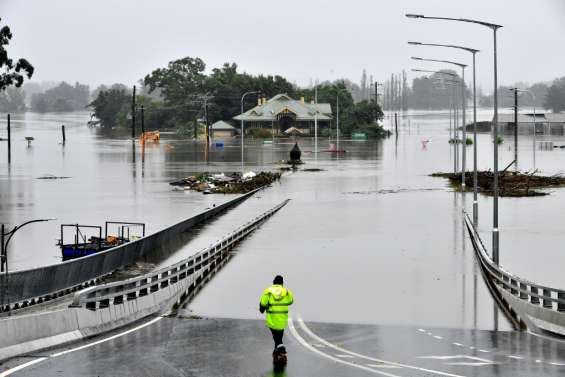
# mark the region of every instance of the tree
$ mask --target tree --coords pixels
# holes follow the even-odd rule
[[[2,92],[0,92],[0,112],[11,112],[9,113],[18,112],[22,112],[26,110],[25,95],[23,91],[19,88],[12,87],[8,87]]]
[[[130,94],[122,89],[115,88],[107,90],[101,90],[95,100],[88,105],[93,109],[94,116],[99,120],[102,127],[107,128],[112,128],[125,123],[130,112],[131,102]]]
[[[59,85],[47,90],[43,93],[34,93],[31,98],[31,110],[38,112],[44,112],[48,111],[59,112],[66,112],[83,110],[89,105],[90,90],[87,85],[83,85],[77,82],[74,87],[62,81]]]
[[[552,85],[549,88],[546,95],[544,104],[544,108],[550,109],[554,112],[560,112],[565,110],[565,77],[562,77],[553,81]]]
[[[29,79],[33,76],[34,68],[26,59],[21,58],[15,62],[13,59],[9,58],[6,48],[12,38],[12,34],[10,28],[6,25],[0,28],[0,73],[0,91],[1,91],[8,87],[13,85],[20,88],[24,81],[24,75]]]

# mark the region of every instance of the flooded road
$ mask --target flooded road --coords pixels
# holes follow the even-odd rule
[[[419,113],[402,119],[398,135],[379,142],[342,141],[340,145],[348,152],[341,157],[324,152],[314,156],[310,140],[299,140],[307,167],[317,167],[323,171],[286,173],[282,180],[198,231],[198,236],[162,265],[189,255],[263,211],[288,198],[293,200],[251,237],[234,250],[237,254],[188,307],[193,313],[213,317],[258,319],[257,302],[262,289],[270,283],[274,274],[281,273],[297,298],[293,310],[307,321],[508,330],[510,328],[500,313],[496,322],[494,305],[476,268],[471,247],[463,228],[461,209],[471,210],[472,194],[454,193],[444,180],[427,176],[434,171],[452,171],[453,163],[445,114]],[[102,224],[107,220],[146,222],[150,233],[230,198],[225,196],[176,191],[167,182],[200,171],[226,172],[240,169],[239,140],[227,141],[224,149],[212,148],[206,157],[202,145],[165,134],[158,145],[148,145],[144,151],[125,137],[109,137],[85,126],[89,114],[26,114],[14,117],[12,166],[6,164],[5,143],[0,144],[0,222],[14,225],[33,218],[56,217],[57,221],[31,225],[19,231],[10,246],[10,268],[20,269],[60,262],[59,250],[55,245],[60,223]],[[555,189],[546,197],[500,200],[501,265],[516,274],[548,285],[565,286],[559,266],[565,261],[559,245],[565,241],[560,206],[565,190]],[[272,146],[250,141],[245,150],[246,170],[273,169],[273,162],[287,157],[293,142],[286,140]],[[565,150],[537,151],[534,167],[548,173],[557,173],[565,164]],[[479,229],[486,245],[490,245],[491,198],[479,197]],[[525,135],[520,137],[520,170],[534,169],[532,138]],[[488,134],[479,137],[479,167],[486,170],[492,166],[492,143]],[[500,149],[500,166],[505,166],[514,158],[509,136]],[[71,177],[58,180],[37,180],[44,174]],[[67,144],[61,145],[60,124],[67,128]],[[30,148],[26,148],[25,135],[36,138]],[[329,139],[320,139],[320,150],[328,149]],[[553,141],[565,144],[564,136],[552,136]],[[469,168],[473,149],[468,148]]]

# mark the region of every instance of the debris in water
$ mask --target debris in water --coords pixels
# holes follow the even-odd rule
[[[58,179],[67,179],[72,177],[64,176],[57,176],[50,174],[46,174],[36,178],[37,179],[53,180]]]
[[[537,169],[532,172],[515,172],[501,171],[499,174],[499,195],[506,197],[518,197],[541,196],[549,195],[549,192],[540,191],[534,190],[537,189],[556,187],[565,187],[565,176],[558,174],[547,176],[537,175]],[[479,192],[488,195],[493,195],[493,186],[494,174],[490,171],[479,171],[477,174],[477,183]],[[438,177],[447,178],[456,189],[461,190],[462,173],[440,173],[431,174],[432,177]],[[473,191],[473,172],[468,172],[465,176],[466,190]]]
[[[202,173],[198,175],[190,176],[174,182],[170,182],[170,185],[180,187],[184,190],[192,190],[202,192],[205,194],[222,193],[228,193],[233,194],[246,193],[270,184],[280,179],[282,173],[278,172],[259,172],[261,173],[248,172],[242,175],[236,172],[227,175],[223,173],[217,174]]]

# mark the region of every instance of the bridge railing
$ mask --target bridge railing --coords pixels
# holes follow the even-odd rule
[[[187,279],[196,285],[204,276],[198,272],[202,270],[211,271],[210,267],[225,259],[229,250],[237,243],[258,227],[262,223],[290,201],[286,200],[280,204],[247,222],[221,239],[188,258],[169,266],[151,272],[138,277],[91,287],[78,291],[74,295],[71,307],[83,307],[93,310],[104,308],[122,303],[155,293],[172,285]]]
[[[168,248],[189,229],[211,218],[245,200],[258,191],[254,190],[177,223],[166,228],[137,240],[98,253],[52,265],[25,270],[14,271],[0,276],[0,313],[33,305],[59,297],[98,283],[101,278],[122,267],[136,262],[141,258],[157,255],[162,252],[168,252]]]
[[[560,312],[565,312],[565,291],[535,283],[519,277],[506,271],[501,267],[496,265],[492,259],[488,254],[480,238],[476,229],[468,215],[465,213],[465,219],[466,225],[471,235],[472,241],[475,247],[476,253],[489,278],[497,285],[507,291],[512,295],[535,306],[540,306],[544,308]]]

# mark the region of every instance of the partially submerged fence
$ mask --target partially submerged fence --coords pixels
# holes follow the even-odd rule
[[[465,213],[465,220],[476,254],[486,278],[494,285],[507,306],[506,308],[514,314],[519,322],[524,323],[533,331],[539,330],[565,335],[565,290],[557,289],[538,284],[519,277],[508,272],[494,262],[488,254],[476,229],[468,215]]]
[[[122,267],[133,264],[141,258],[157,252],[165,245],[172,244],[174,240],[193,227],[207,220],[245,200],[258,190],[255,190],[212,208],[143,238],[88,256],[53,265],[31,269],[11,272],[0,277],[0,294],[2,298],[2,305],[0,311],[24,307],[52,299],[72,292],[92,284],[98,279]]]

